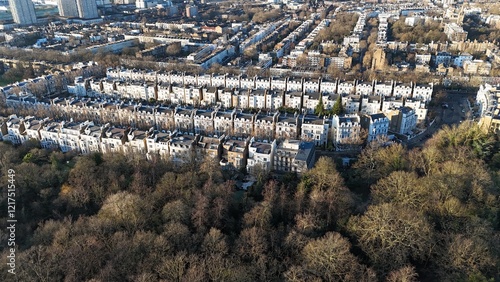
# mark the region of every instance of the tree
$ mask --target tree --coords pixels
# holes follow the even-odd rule
[[[272,212],[273,206],[272,208],[272,203],[266,202],[262,202],[254,207],[248,212],[244,216],[244,222],[245,226],[250,227],[256,227],[260,229],[271,229]]]
[[[449,263],[448,265],[453,267],[457,274],[460,273],[464,274],[483,273],[489,276],[492,275],[495,270],[495,256],[491,251],[491,247],[486,240],[476,237],[470,237],[459,234],[452,236],[451,241],[448,246]]]
[[[264,258],[268,252],[269,244],[271,243],[267,239],[266,232],[258,227],[250,227],[242,230],[238,239],[236,243],[236,249],[240,257],[244,260],[252,262],[256,262]]]
[[[448,217],[442,220],[437,226],[446,226],[446,229],[441,231],[438,235],[441,239],[441,243],[436,250],[436,255],[432,262],[435,266],[433,267],[439,280],[458,281],[458,280],[471,281],[494,281],[498,274],[498,255],[500,252],[500,238],[497,233],[486,220],[475,217]],[[476,280],[469,280],[467,279],[474,276],[483,278]]]
[[[356,235],[361,248],[368,256],[373,264],[383,273],[403,267],[411,261],[423,262],[427,259],[434,245],[433,230],[425,217],[417,211],[406,207],[398,207],[392,202],[373,206],[369,206],[367,211],[364,215],[352,217],[349,223],[349,230]]]
[[[309,62],[308,57],[306,54],[301,54],[296,60],[296,65],[299,67],[307,67],[309,66]]]
[[[319,116],[320,116],[324,115],[325,111],[325,108],[322,100],[322,96],[320,93],[319,97],[319,101],[318,104],[315,108],[314,113]]]
[[[295,215],[295,228],[299,233],[309,237],[316,237],[320,234],[324,233],[325,223],[317,214],[309,212],[306,212]]]
[[[70,207],[75,208],[84,208],[92,209],[94,202],[100,205],[107,195],[106,190],[106,186],[102,177],[98,177],[103,174],[102,166],[97,162],[93,155],[86,155],[78,159],[75,165],[69,174],[68,181],[61,188],[60,197],[68,202]],[[92,212],[96,212],[93,209]]]
[[[190,208],[181,200],[176,200],[165,204],[165,205],[162,210],[162,218],[165,223],[170,222],[177,222],[185,224],[189,224],[190,220]]]
[[[414,150],[410,151],[409,156],[410,165],[414,171],[425,175],[429,175],[435,172],[438,168],[440,162],[442,162],[444,157],[440,151],[436,146],[432,146],[430,144],[421,150]]]
[[[54,86],[56,93],[60,93],[66,90],[67,90],[67,80],[63,73],[59,73],[61,74],[54,75],[53,80],[54,78]]]
[[[362,63],[364,68],[366,69],[370,69],[372,65],[372,61],[373,55],[371,51],[366,51],[363,57]]]
[[[107,198],[99,212],[98,216],[104,220],[108,220],[120,227],[126,227],[127,229],[136,228],[145,224],[147,211],[147,207],[139,196],[126,192],[119,192],[112,195]]]
[[[38,98],[41,98],[46,95],[48,91],[46,83],[44,80],[40,80],[40,81],[34,83],[30,83],[28,86],[29,91]]]
[[[329,232],[323,237],[315,240],[307,244],[304,248],[302,252],[304,260],[303,269],[313,277],[319,278],[323,281],[376,281],[375,274],[365,266],[359,263],[358,260],[350,251],[351,246],[348,240],[342,237],[339,233],[333,232]]]
[[[485,158],[491,155],[493,147],[494,140],[493,136],[480,128],[478,124],[471,122],[464,122],[458,125],[450,126],[446,125],[435,135],[431,141],[438,148],[445,154],[456,152],[459,152],[458,148],[464,146],[470,148],[479,158]]]
[[[408,161],[405,148],[399,144],[392,145],[387,147],[383,147],[378,142],[372,142],[362,151],[353,167],[355,175],[364,183],[371,184],[377,180],[387,176],[393,171],[404,170],[408,169]]]
[[[221,73],[221,65],[217,63],[215,63],[210,66],[210,67],[207,71],[207,73],[212,73],[214,74]]]
[[[229,251],[225,235],[219,230],[215,228],[211,228],[209,232],[205,237],[202,244],[202,249],[204,253],[208,256],[221,255],[226,255]]]
[[[191,232],[187,226],[181,223],[175,222],[171,222],[164,225],[163,230],[162,236],[168,241],[174,252],[178,252],[183,251],[189,249],[190,245]]]
[[[341,78],[339,79],[345,78],[345,72],[343,69],[339,68],[335,65],[334,64],[330,64],[327,70],[327,73],[332,77]]]
[[[19,259],[28,262],[24,265],[20,265],[16,272],[16,278],[26,281],[49,281],[53,279],[63,280],[64,275],[60,265],[61,253],[47,246],[37,245],[23,252],[19,255]],[[4,281],[8,281],[10,278],[5,277]],[[13,275],[9,273],[6,275]],[[7,255],[3,256],[7,258]]]
[[[402,171],[395,171],[388,176],[380,180],[371,187],[373,200],[374,204],[391,203],[417,210],[425,210],[424,205],[430,204],[429,194],[425,187],[423,187],[423,181],[416,174]]]
[[[159,265],[156,270],[158,273],[161,279],[165,279],[168,281],[183,281],[182,279],[186,273],[189,263],[192,258],[184,252],[182,252],[172,256],[164,257]]]
[[[262,70],[263,69],[261,69],[257,67],[251,66],[247,68],[246,73],[249,77],[253,77],[257,75],[259,75]]]
[[[447,94],[445,90],[441,89],[434,93],[434,97],[432,98],[432,102],[436,103],[440,103],[444,102],[447,96]]]
[[[345,111],[342,102],[342,98],[340,94],[339,94],[335,103],[332,109],[332,114],[335,115],[339,115],[337,116],[343,115]]]
[[[243,51],[243,56],[246,60],[250,60],[257,59],[258,57],[258,53],[256,48],[254,47],[250,48],[248,48]]]
[[[201,232],[205,230],[208,226],[210,221],[207,215],[209,211],[210,205],[210,199],[201,193],[197,193],[196,196],[195,201],[196,199],[196,205],[195,203],[196,208],[192,210],[191,220],[192,224],[197,228],[197,230]]]
[[[325,157],[320,157],[314,168],[309,171],[304,177],[301,183],[300,187],[306,191],[310,190],[309,197],[309,209],[311,213],[319,217],[323,217],[327,226],[331,226],[337,224],[339,220],[346,220],[354,204],[354,195],[344,185],[344,181],[340,174],[335,169],[335,164],[331,158]]]
[[[416,269],[412,266],[406,266],[404,267],[394,271],[390,272],[386,280],[388,282],[418,282],[418,275],[415,270]]]
[[[24,68],[21,66],[16,66],[16,67],[8,69],[1,77],[1,79],[7,83],[7,84],[22,80],[22,77],[24,73]]]
[[[266,11],[260,11],[254,14],[252,18],[252,21],[258,23],[262,23],[268,21],[268,20],[278,18],[280,14],[280,11],[277,9],[272,9],[274,10]]]
[[[181,45],[177,43],[171,43],[173,44],[169,44],[166,49],[166,52],[168,56],[176,56],[180,54],[182,50],[181,47]]]

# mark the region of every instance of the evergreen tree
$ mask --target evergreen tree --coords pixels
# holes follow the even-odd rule
[[[315,109],[314,112],[316,115],[321,116],[325,114],[325,110],[324,105],[322,99],[322,95],[320,94],[319,100],[318,104]]]
[[[337,115],[341,115],[345,113],[342,103],[342,99],[341,95],[339,95],[332,109],[332,114]]]

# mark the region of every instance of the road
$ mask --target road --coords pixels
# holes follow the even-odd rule
[[[450,125],[457,124],[467,119],[471,116],[470,109],[467,101],[468,97],[476,94],[473,92],[462,93],[464,92],[448,91],[444,102],[448,104],[448,108],[442,108],[440,104],[436,110],[437,115],[434,123],[426,129],[426,131],[414,138],[408,141],[406,144],[408,148],[419,147],[423,145],[432,135],[444,125]]]
[[[421,134],[405,143],[406,146],[410,149],[416,147],[420,147],[436,132],[445,125],[450,125],[457,124],[471,117],[470,109],[467,101],[468,97],[474,96],[477,93],[473,92],[463,93],[465,92],[449,91],[444,101],[444,102],[448,104],[448,109],[443,109],[440,104],[436,108],[437,115],[434,123],[430,126]],[[320,156],[337,157],[346,157],[355,158],[360,152],[355,150],[351,151],[335,151],[317,150],[316,155],[317,160]]]

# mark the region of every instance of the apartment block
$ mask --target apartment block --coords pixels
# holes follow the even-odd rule
[[[385,113],[390,120],[390,131],[400,134],[404,135],[408,135],[412,134],[412,131],[416,128],[417,122],[417,117],[416,113],[412,108],[406,107],[401,107],[401,108]]]
[[[233,116],[235,115],[235,111],[230,112],[228,111],[216,111],[215,115],[214,116],[214,134],[218,136],[231,134],[233,129]]]
[[[274,139],[271,143],[265,142],[257,142],[253,136],[249,143],[248,148],[248,155],[246,169],[249,174],[253,174],[257,173],[260,169],[266,172],[271,171],[273,167],[274,155],[277,148],[277,143]],[[256,168],[259,167],[259,169]]]
[[[360,118],[358,115],[349,114],[340,116],[334,115],[332,118],[333,142],[336,146],[360,143],[361,133],[361,129]]]
[[[315,147],[313,142],[308,142],[297,140],[284,140],[278,144],[276,151],[274,155],[273,170],[280,172],[294,172],[300,175],[313,167],[315,159]]]
[[[448,37],[449,40],[455,42],[462,42],[467,40],[467,36],[468,34],[462,27],[455,23],[447,23],[449,24],[445,24],[444,31],[444,32]]]
[[[356,85],[356,95],[373,95],[374,86],[373,83],[363,82],[361,82]]]
[[[255,115],[256,114],[245,113],[241,111],[237,111],[233,116],[233,133],[232,131],[233,136],[240,137],[247,137],[252,135],[253,133],[253,126]]]
[[[169,155],[170,159],[176,163],[185,163],[190,161],[197,157],[195,149],[197,143],[199,139],[199,135],[193,135],[183,134],[173,137],[171,137],[168,142],[169,146]]]
[[[103,129],[99,126],[95,126],[93,122],[89,122],[84,125],[81,129],[79,144],[80,150],[83,154],[87,154],[91,153],[100,152],[100,148],[101,138],[103,133]]]
[[[351,95],[346,95],[342,97],[342,101],[344,108],[345,112],[348,114],[355,114],[359,112],[360,111],[361,103],[361,96],[357,95]]]
[[[193,133],[194,131],[194,112],[192,109],[176,108],[174,116],[175,124],[177,130],[182,133],[185,134]]]
[[[111,126],[109,124],[104,126],[104,133],[101,139],[101,152],[106,153],[118,153],[116,152],[124,153],[125,151],[123,147],[127,141],[127,135],[130,129]]]
[[[142,155],[146,155],[147,151],[147,140],[148,132],[136,129],[132,129],[127,132],[127,141],[124,145],[125,150],[124,148],[125,153],[129,154]]]
[[[286,114],[279,114],[276,119],[275,134],[275,139],[294,139],[298,138],[298,134],[300,133],[300,121],[298,115],[291,115],[284,113]]]
[[[404,100],[403,98],[393,97],[383,97],[382,106],[382,112],[384,112],[384,113],[392,110],[397,109],[403,106],[404,104]]]
[[[227,137],[223,144],[223,151],[222,156],[221,165],[226,166],[232,167],[235,169],[241,169],[246,168],[247,163],[248,147],[250,141],[250,137],[246,138],[247,139],[241,138]]]
[[[214,130],[214,119],[215,111],[209,110],[194,110],[193,120],[194,126],[194,130],[195,134],[201,134],[206,135],[213,134]]]
[[[255,115],[254,122],[254,131],[253,135],[259,139],[264,140],[270,140],[274,139],[275,133],[275,123],[280,112],[271,113],[273,112],[263,113],[265,112],[260,112]]]
[[[325,117],[321,118],[314,116],[303,116],[301,124],[301,134],[300,139],[306,141],[310,142],[314,142],[315,146],[325,146],[329,143],[330,126],[331,122]]]
[[[378,113],[381,111],[382,105],[382,98],[381,96],[367,95],[363,95],[361,98],[361,108],[360,113],[369,115]]]
[[[380,138],[387,137],[388,132],[390,123],[389,119],[382,113],[376,113],[378,114],[362,115],[360,119],[361,126],[367,133],[367,142],[371,142]]]
[[[82,128],[85,124],[85,123],[68,122],[62,121],[59,128],[58,143],[59,147],[63,152],[74,151],[80,151],[80,136]]]
[[[216,137],[200,136],[198,141],[196,145],[200,153],[204,156],[206,156],[214,159],[218,161],[220,161],[222,156],[222,144],[225,138],[224,134],[220,137]]]

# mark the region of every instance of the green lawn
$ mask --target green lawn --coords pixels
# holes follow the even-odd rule
[[[6,79],[2,76],[0,76],[0,87],[2,87],[13,83],[17,81],[21,81],[22,79],[23,78],[14,79],[12,80]]]
[[[12,83],[11,81],[5,80],[1,78],[0,79],[0,87],[2,87]]]

